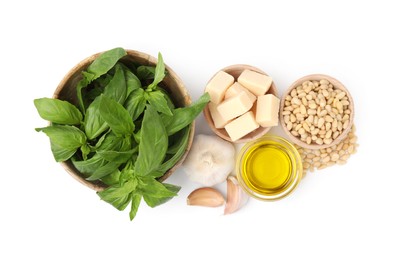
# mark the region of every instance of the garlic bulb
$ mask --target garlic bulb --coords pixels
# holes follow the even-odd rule
[[[215,136],[199,134],[200,135],[195,136],[191,149],[183,164],[183,169],[191,180],[202,184],[206,186],[212,186],[224,182],[234,167],[235,163],[235,150],[234,145]]]

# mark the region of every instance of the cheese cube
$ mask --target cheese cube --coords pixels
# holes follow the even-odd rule
[[[224,127],[229,121],[224,120],[220,113],[218,112],[217,108],[217,104],[210,102],[208,105],[208,106],[215,128],[219,129]]]
[[[220,104],[217,107],[217,109],[224,121],[228,121],[243,114],[249,110],[252,107],[253,103],[252,99],[244,92],[241,92],[240,94],[224,101]]]
[[[253,103],[256,99],[256,96],[252,94],[249,90],[243,87],[240,83],[236,82],[232,85],[232,86],[228,88],[225,94],[225,95],[224,99],[228,99],[235,96],[240,94],[242,92],[246,92],[246,93],[250,98],[252,101]]]
[[[270,87],[272,83],[272,78],[268,76],[254,71],[248,70],[244,70],[240,75],[238,78],[238,82],[244,86],[246,88],[252,93],[257,96],[259,96],[263,95],[267,92]]]
[[[212,102],[216,104],[220,103],[223,99],[226,91],[234,82],[234,77],[231,75],[223,71],[219,71],[208,83],[206,87],[205,91],[209,93]]]
[[[266,94],[268,95],[258,96],[257,102],[256,113],[256,120],[260,125],[264,127],[268,127],[277,126],[278,124],[279,103],[280,101],[278,98],[271,94]]]
[[[255,120],[255,119],[254,115],[252,111],[250,111],[232,121],[225,126],[225,129],[232,140],[233,141],[235,141],[246,135],[259,127],[259,125]]]

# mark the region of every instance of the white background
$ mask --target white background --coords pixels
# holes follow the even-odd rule
[[[1,129],[0,227],[0,259],[231,259],[366,259],[401,259],[401,187],[399,124],[400,126],[401,16],[397,1],[120,1],[15,1],[0,2]],[[141,51],[156,56],[159,51],[163,54],[165,62],[181,77],[194,100],[200,96],[206,83],[215,72],[228,65],[244,63],[256,66],[272,76],[281,94],[293,81],[307,74],[320,73],[331,75],[345,84],[353,96],[356,107],[355,122],[360,145],[358,153],[352,156],[347,164],[308,174],[295,192],[283,200],[269,203],[251,200],[240,212],[223,217],[223,207],[212,209],[186,206],[186,197],[198,184],[190,182],[182,170],[178,170],[167,182],[183,186],[179,196],[168,203],[152,210],[142,203],[134,222],[129,222],[128,211],[120,212],[100,200],[94,192],[74,180],[53,160],[47,137],[33,129],[48,124],[38,116],[33,104],[33,98],[50,97],[63,76],[77,63],[88,56],[117,46]],[[201,115],[197,121],[197,133],[211,133]],[[225,185],[217,187],[225,194]]]

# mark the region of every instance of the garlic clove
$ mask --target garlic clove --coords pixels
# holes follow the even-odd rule
[[[227,202],[225,207],[224,214],[225,215],[233,213],[238,210],[248,202],[249,198],[249,197],[243,190],[240,186],[237,179],[233,176],[229,176],[227,180]]]
[[[222,194],[218,191],[212,188],[208,187],[205,187],[197,189],[190,193],[187,199],[187,205],[199,206],[212,207],[217,207],[222,205],[226,202]]]

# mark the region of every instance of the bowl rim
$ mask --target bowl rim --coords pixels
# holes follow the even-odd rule
[[[240,185],[245,192],[250,196],[256,199],[263,201],[274,201],[282,199],[293,193],[299,184],[302,179],[303,175],[303,164],[301,156],[298,150],[290,141],[283,137],[275,134],[269,133],[265,135],[246,144],[242,147],[237,155],[236,159],[235,168],[235,174]],[[261,142],[266,142],[275,141],[286,148],[286,152],[292,154],[294,161],[292,162],[298,165],[292,167],[293,171],[292,174],[294,177],[292,181],[282,192],[278,194],[270,195],[261,194],[253,190],[247,185],[243,179],[242,174],[242,165],[241,163],[248,150],[257,145]]]
[[[87,57],[82,60],[66,73],[58,85],[53,94],[52,98],[59,99],[60,92],[61,92],[67,83],[75,74],[80,72],[88,66],[101,54],[106,51],[101,52],[98,52]],[[103,190],[109,186],[99,181],[89,181],[85,179],[73,165],[70,158],[69,160],[60,163],[64,170],[75,179],[82,184],[97,192]],[[187,147],[183,155],[179,161],[162,176],[157,179],[162,182],[168,178],[184,161],[192,145],[195,132],[195,119],[191,124]],[[172,68],[165,64],[165,68],[168,73],[167,73],[166,77],[170,77],[172,81],[176,82],[183,94],[183,99],[186,106],[189,106],[192,102],[191,98],[185,85],[181,78],[178,76]],[[150,64],[157,64],[157,59],[149,54],[140,51],[129,49],[124,49],[128,54],[124,57],[129,56],[145,60]]]
[[[284,93],[281,98],[280,105],[279,113],[280,123],[282,129],[288,138],[294,143],[299,146],[303,148],[314,150],[319,149],[323,149],[339,144],[348,134],[351,130],[354,122],[354,115],[355,111],[353,99],[349,91],[340,81],[333,77],[325,74],[310,74],[300,78],[293,82],[290,86]],[[319,145],[317,144],[309,144],[292,135],[289,130],[288,130],[284,121],[284,115],[283,115],[285,100],[286,96],[290,94],[293,89],[302,84],[302,82],[309,80],[311,81],[316,80],[321,80],[324,79],[328,80],[336,89],[340,89],[345,92],[348,98],[349,102],[350,115],[348,127],[335,139],[334,139],[332,143]]]
[[[203,110],[204,117],[207,123],[212,131],[218,136],[224,140],[228,141],[232,143],[246,143],[254,140],[261,137],[271,130],[272,127],[264,127],[260,126],[256,129],[250,133],[239,139],[235,141],[231,139],[224,128],[218,130],[214,125],[213,120],[210,113],[209,107],[207,104]],[[232,71],[242,70],[242,71],[247,69],[269,76],[266,72],[254,66],[246,64],[233,64],[235,65],[230,65],[223,68],[219,70],[210,78],[206,84],[207,85],[219,71],[223,71],[231,75]],[[266,94],[272,94],[278,98],[279,96],[277,88],[273,80],[271,85],[269,89]],[[236,82],[237,78],[234,77]],[[206,90],[206,86],[204,90]]]

